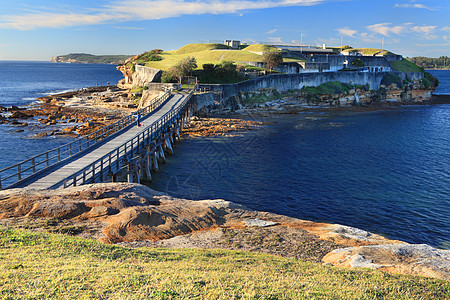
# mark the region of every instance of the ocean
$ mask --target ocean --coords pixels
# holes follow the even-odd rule
[[[277,213],[308,220],[344,224],[412,243],[425,243],[450,250],[450,133],[450,105],[444,105],[406,106],[396,110],[358,113],[301,113],[294,115],[271,115],[264,118],[253,115],[254,119],[268,122],[263,128],[233,137],[193,138],[176,144],[175,152],[155,175],[150,187],[180,197],[191,199],[212,199],[221,198],[245,205],[249,208]],[[38,96],[96,85],[114,84],[123,77],[112,65],[56,64],[44,62],[0,62],[0,106],[31,104]],[[30,139],[32,130],[26,129],[17,133],[18,127],[0,124],[0,169],[36,154],[67,142],[70,138],[50,137],[42,139]],[[442,81],[436,94],[450,94],[450,71],[430,71]]]
[[[301,113],[294,115],[271,115],[267,118],[253,117],[270,124],[259,130],[248,132],[236,137],[192,138],[176,145],[175,155],[170,156],[150,185],[154,189],[166,192],[178,197],[193,199],[209,199],[220,198],[242,204],[253,209],[271,212],[308,220],[348,225],[411,243],[423,243],[450,250],[450,104],[437,105],[411,105],[395,110],[355,113]],[[436,92],[440,94],[450,94],[450,71],[430,71],[442,81]]]
[[[68,91],[77,90],[86,87],[100,85],[115,84],[123,77],[121,72],[117,70],[115,65],[99,64],[70,64],[43,62],[15,61],[0,61],[0,106],[8,107],[12,105],[19,106],[25,106],[35,103],[37,97]],[[5,124],[0,124],[0,169],[22,161],[32,156],[69,142],[72,138],[57,136],[52,136],[41,139],[32,138],[35,132],[39,130],[39,124],[36,117],[34,120],[26,120],[29,126],[21,127]]]

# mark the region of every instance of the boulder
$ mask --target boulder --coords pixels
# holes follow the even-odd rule
[[[398,273],[427,276],[450,280],[450,250],[443,250],[437,249],[425,244],[413,244],[401,243],[403,244],[379,245],[373,245],[347,248],[337,249],[332,251],[323,258],[323,262],[338,266],[352,268],[365,268],[378,269],[394,273]]]
[[[32,115],[27,114],[20,111],[14,111],[9,118],[14,119],[25,119],[33,117]]]

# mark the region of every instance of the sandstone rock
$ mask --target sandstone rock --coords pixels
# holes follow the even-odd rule
[[[174,238],[170,244],[187,239],[175,237],[215,230],[219,228],[237,230],[260,230],[259,235],[264,237],[268,232],[275,236],[283,233],[282,248],[295,244],[286,241],[287,234],[301,231],[307,243],[313,243],[309,250],[327,245],[327,251],[320,250],[314,258],[318,262],[324,255],[323,262],[345,267],[363,267],[376,268],[395,273],[416,274],[448,279],[450,272],[450,258],[448,250],[439,250],[426,245],[414,245],[392,240],[361,230],[346,226],[311,222],[265,212],[251,211],[242,206],[221,199],[196,201],[178,199],[153,190],[143,185],[128,183],[102,183],[57,190],[13,189],[0,191],[0,223],[5,224],[9,220],[26,220],[27,224],[34,220],[43,219],[62,220],[84,225],[91,228],[86,235],[97,238],[106,243],[149,241],[158,241]],[[343,248],[324,254],[336,248],[339,245]],[[253,227],[254,224],[271,227]]]
[[[375,245],[355,247],[334,250],[324,257],[323,261],[332,265],[350,268],[368,268],[379,269],[396,273],[410,274],[434,277],[450,280],[450,250],[440,250],[424,244],[420,244],[416,245],[403,243],[404,244],[384,245]]]
[[[16,106],[13,105],[11,106],[6,110],[11,111],[13,111],[24,110]]]
[[[257,218],[258,219],[249,219],[244,221],[245,225],[251,227],[267,227],[272,226],[280,224],[279,223],[271,221],[262,220]]]
[[[26,119],[32,117],[32,115],[27,114],[20,111],[14,111],[9,118],[22,119]]]
[[[65,133],[70,133],[78,128],[76,127],[78,126],[70,126],[72,127],[67,127],[62,129],[62,132]]]

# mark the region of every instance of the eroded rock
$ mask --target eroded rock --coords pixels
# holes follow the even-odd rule
[[[0,224],[11,226],[18,226],[62,233],[73,234],[96,239],[106,243],[120,243],[125,246],[180,247],[191,247],[237,249],[269,253],[318,262],[322,260],[326,263],[348,268],[363,267],[379,269],[390,272],[428,276],[449,279],[450,269],[450,250],[439,250],[427,245],[413,245],[398,241],[390,240],[363,230],[341,225],[312,222],[270,213],[250,210],[240,205],[220,199],[196,201],[175,198],[142,185],[129,183],[102,183],[57,190],[15,189],[0,191]]]

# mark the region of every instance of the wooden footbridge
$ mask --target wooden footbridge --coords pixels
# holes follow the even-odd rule
[[[187,92],[178,92],[173,94],[169,91],[159,97],[148,106],[136,112],[142,116],[141,120],[142,126],[137,126],[135,118],[131,115],[86,136],[78,138],[67,144],[40,154],[14,165],[0,170],[0,189],[27,187],[46,189],[53,189],[99,182],[118,181],[125,178],[129,182],[139,182],[143,178],[151,179],[151,170],[158,170],[158,161],[165,158],[165,152],[173,152],[173,144],[175,140],[180,138],[180,133],[192,112],[191,101],[193,90]]]

